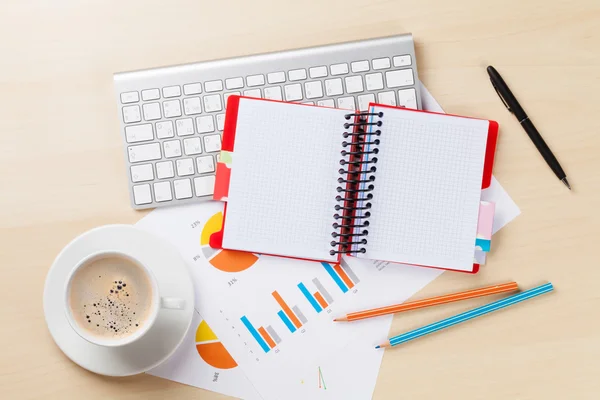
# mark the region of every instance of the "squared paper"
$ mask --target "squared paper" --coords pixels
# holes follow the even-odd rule
[[[358,257],[467,271],[472,270],[483,171],[489,125],[488,121],[374,106],[374,112],[383,112],[377,168],[373,199],[369,201],[372,205],[366,253]]]
[[[340,163],[346,110],[309,106],[287,103],[255,100],[242,98],[239,105],[223,243],[224,248],[284,256],[333,261],[338,257],[330,255],[337,192]]]

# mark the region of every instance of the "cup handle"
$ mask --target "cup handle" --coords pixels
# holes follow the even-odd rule
[[[184,299],[171,297],[161,297],[161,308],[168,309],[184,310],[186,307],[186,302]]]

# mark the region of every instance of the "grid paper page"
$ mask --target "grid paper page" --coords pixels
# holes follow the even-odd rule
[[[375,107],[375,111],[384,112],[381,140],[379,150],[375,186],[374,187],[367,248],[367,252],[359,257],[468,271],[472,270],[482,178],[489,125],[489,121]]]
[[[323,260],[335,260],[338,258],[330,255],[335,210],[341,154],[346,110],[307,106],[241,98],[239,106],[223,242],[224,248],[276,255]]]

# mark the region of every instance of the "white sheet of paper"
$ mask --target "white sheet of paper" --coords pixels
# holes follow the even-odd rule
[[[345,347],[322,357],[317,357],[313,364],[299,368],[288,364],[275,376],[264,377],[273,381],[280,378],[292,386],[273,390],[259,391],[263,398],[310,398],[323,399],[354,398],[371,398],[374,389],[383,353],[371,348],[386,338],[392,319],[390,315],[382,318],[356,322],[365,327],[369,334],[350,340]],[[206,264],[205,257],[214,260],[215,252],[204,244],[199,232],[206,223],[206,215],[212,215],[222,207],[219,203],[203,203],[196,205],[155,210],[137,223],[138,228],[155,233],[177,246],[187,262],[195,284],[198,309],[215,309],[219,302],[219,292],[240,282],[246,271],[228,272],[230,279],[225,281],[226,288],[215,284],[222,281],[224,272],[214,268],[205,268],[201,274],[197,263]],[[440,270],[350,258],[345,259],[358,277],[363,278],[358,286],[360,295],[354,297],[350,305],[351,311],[405,301],[443,272]],[[193,332],[191,332],[182,346],[172,357],[151,373],[165,378],[210,390],[247,399],[256,399],[257,393],[252,384],[256,381],[250,375],[248,380],[240,367],[223,371],[206,364],[197,358],[198,354],[191,351]],[[497,181],[493,179],[491,187],[484,191],[482,198],[496,203],[494,233],[520,214],[519,209]],[[444,112],[426,89],[422,87],[423,106],[426,110]],[[284,281],[279,278],[287,273],[286,267],[282,267],[272,275],[254,278],[278,284]],[[216,332],[219,339],[238,362],[234,351],[235,341]],[[327,390],[319,386],[318,373],[320,367]],[[208,378],[219,373],[216,385]],[[302,308],[310,311],[310,304],[304,303]],[[217,316],[214,321],[218,324],[221,317]],[[237,302],[243,303],[244,299],[237,298]],[[212,327],[216,331],[213,321],[209,320]],[[277,330],[287,328],[279,326]]]
[[[366,252],[357,257],[375,260],[383,260],[465,271],[473,271],[473,244],[475,243],[481,195],[481,188],[489,126],[489,121],[469,118],[426,113],[410,110],[373,106],[370,112],[383,114],[379,150],[376,156],[378,160],[371,200],[366,203],[371,204],[367,244],[357,246],[366,248]],[[372,141],[374,137],[369,136],[368,141]]]

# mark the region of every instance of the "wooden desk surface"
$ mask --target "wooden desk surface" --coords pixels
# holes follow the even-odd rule
[[[112,81],[114,72],[409,32],[414,33],[421,79],[447,112],[496,119],[502,126],[494,174],[522,209],[523,214],[494,237],[494,252],[478,276],[446,273],[418,295],[424,296],[512,279],[527,287],[549,280],[556,285],[556,293],[530,303],[415,342],[385,354],[374,399],[460,398],[485,399],[598,398],[600,365],[600,297],[595,285],[600,279],[598,257],[600,233],[600,3],[596,0],[411,1],[315,0],[294,1],[118,0],[4,0],[0,8],[0,339],[0,386],[3,399],[33,398],[224,399],[219,395],[144,375],[122,379],[108,379],[84,371],[65,358],[48,334],[42,311],[42,290],[47,269],[61,248],[75,236],[95,226],[112,223],[134,223],[146,214],[130,210]],[[513,117],[506,110],[491,87],[484,68],[488,63],[498,67],[563,165],[574,188],[570,193],[553,175]],[[395,334],[482,302],[476,301],[397,317],[391,331]]]

